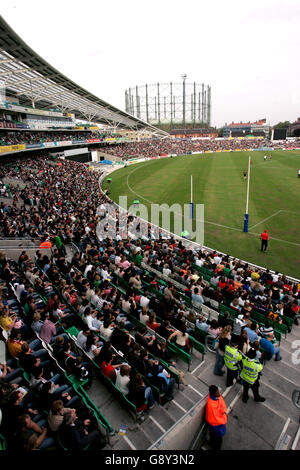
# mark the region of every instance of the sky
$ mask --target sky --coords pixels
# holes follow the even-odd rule
[[[300,42],[299,28],[300,22],[300,0],[253,0],[246,2],[239,0],[185,0],[152,0],[148,2],[141,0],[89,0],[85,2],[76,0],[11,0],[2,4],[0,12],[4,19],[28,45],[54,67],[73,81],[95,95],[120,109],[125,110],[125,90],[130,87],[160,82],[181,82],[182,73],[187,75],[187,82],[205,83],[211,86],[212,102],[211,125],[220,127],[229,122],[252,121],[265,117],[271,126],[281,121],[295,121],[300,115],[300,62],[299,58]]]

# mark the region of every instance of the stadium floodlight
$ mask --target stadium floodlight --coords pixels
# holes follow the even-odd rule
[[[183,126],[185,129],[185,93],[186,95],[185,90],[185,83],[187,76],[186,74],[182,74],[181,76],[183,81]]]
[[[247,187],[246,206],[246,210],[244,218],[244,232],[248,233],[248,228],[249,216],[248,212],[249,200],[250,180],[250,172],[251,162],[251,158],[249,155],[248,168],[248,172]]]

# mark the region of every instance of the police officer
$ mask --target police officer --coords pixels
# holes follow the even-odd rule
[[[242,360],[242,370],[239,377],[243,380],[243,394],[242,401],[246,404],[249,398],[248,392],[250,386],[254,396],[254,400],[258,402],[264,402],[266,398],[259,396],[259,380],[260,374],[263,368],[262,364],[255,360],[256,356],[256,351],[252,348],[247,352],[247,357]]]
[[[232,338],[229,344],[225,348],[224,362],[227,369],[226,387],[229,387],[233,385],[233,379],[237,379],[239,370],[240,369],[239,364],[242,360],[242,356],[240,352],[239,352],[237,348],[237,344],[236,340]]]

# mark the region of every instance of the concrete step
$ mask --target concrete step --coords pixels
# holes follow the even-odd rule
[[[285,396],[289,397],[291,399],[292,394],[294,389],[299,387],[296,381],[298,378],[289,374],[287,369],[287,374],[282,374],[277,370],[271,370],[267,368],[263,370],[263,374],[261,378],[261,383],[266,383]]]
[[[149,415],[151,419],[152,418],[165,430],[169,429],[175,422],[175,417],[168,412],[167,405],[163,406],[157,405],[150,411]]]
[[[192,399],[192,395],[196,393],[191,389],[189,387],[185,387],[186,390],[183,392],[179,390],[175,393],[174,392],[175,401],[183,408],[187,411],[191,409],[196,402],[196,401]],[[197,401],[201,400],[201,398],[202,397],[197,395]]]
[[[180,419],[180,418],[189,410],[185,408],[177,401],[177,397],[176,395],[173,401],[167,402],[167,403],[164,407],[165,409],[172,418],[176,421]]]
[[[123,450],[127,451],[131,451],[132,449],[127,439],[120,435],[116,434],[117,435],[110,438],[110,442],[109,444],[105,446],[103,450],[110,450],[108,451],[115,450],[121,451]]]
[[[147,427],[149,419],[148,417],[147,419],[142,425],[138,425],[138,424],[133,428],[127,430],[126,434],[125,439],[130,442],[132,449],[141,450],[145,450],[151,446],[152,442],[151,438],[147,433]]]
[[[198,383],[194,385],[188,384],[188,386],[186,386],[181,390],[183,394],[189,398],[192,402],[194,404],[196,403],[203,398],[204,394],[199,391],[199,388]]]
[[[152,410],[150,410],[148,419],[143,423],[141,425],[152,443],[157,441],[167,430],[159,423],[153,416]]]

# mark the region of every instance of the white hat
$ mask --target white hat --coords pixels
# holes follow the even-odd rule
[[[241,315],[238,315],[238,319],[241,320],[243,320],[244,317],[243,314],[239,314]]]

